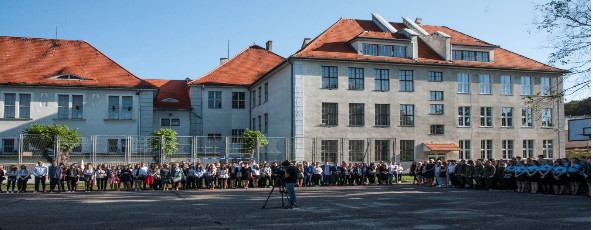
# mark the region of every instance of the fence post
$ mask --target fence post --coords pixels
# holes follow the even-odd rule
[[[340,162],[343,161],[344,161],[344,138],[340,138]]]
[[[194,167],[196,165],[197,151],[197,138],[196,136],[192,136],[192,152],[191,156]]]
[[[164,164],[164,136],[161,136],[160,138],[159,155],[159,161],[161,165]]]
[[[90,158],[93,161],[95,161],[96,157],[96,135],[92,136],[90,136],[91,145]],[[84,160],[84,157],[83,158]]]
[[[17,160],[19,165],[22,165],[22,160],[23,146],[24,134],[19,134],[19,143],[17,155]]]
[[[224,158],[224,162],[227,163],[228,161],[227,157],[228,159],[229,147],[229,137],[227,136],[225,136],[225,143]]]
[[[259,137],[256,137],[256,141],[255,139],[256,143],[255,147],[256,149],[256,156],[257,156],[255,160],[257,164],[258,161],[259,163],[260,155],[260,150],[259,141]]]
[[[132,144],[132,137],[130,136],[126,136],[126,142],[128,143],[126,143],[128,147],[126,149],[126,153],[125,153],[128,157],[129,162],[128,163],[129,165],[132,161],[132,150],[134,146]]]
[[[55,156],[54,161],[55,159],[58,163],[59,165],[60,151],[60,135],[56,135],[55,137],[54,154]]]

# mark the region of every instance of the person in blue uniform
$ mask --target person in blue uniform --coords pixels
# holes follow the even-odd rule
[[[541,176],[539,172],[539,166],[537,161],[533,160],[532,160],[527,168],[528,172],[527,173],[528,177],[531,187],[531,189],[530,193],[535,194],[538,192],[539,188],[538,186],[540,181]]]
[[[515,170],[516,165],[515,161],[512,160],[508,162],[508,164],[504,170],[505,175],[504,176],[504,185],[505,183],[504,189],[509,190],[514,190],[516,189]]]
[[[523,162],[524,161],[518,161],[516,166],[515,169],[515,178],[517,186],[517,192],[521,193],[526,191],[527,187],[528,180],[527,177],[527,173],[528,171]]]
[[[540,175],[540,179],[542,190],[544,194],[549,194],[551,191],[551,187],[554,181],[553,172],[552,173],[553,167],[553,165],[551,160],[544,160],[545,163],[544,163],[539,167],[538,171]]]
[[[554,194],[558,195],[562,195],[564,190],[567,183],[567,169],[565,166],[564,167],[560,161],[556,161],[555,160],[553,169],[554,183]]]
[[[579,190],[579,186],[582,181],[582,177],[579,174],[581,170],[582,166],[582,165],[577,158],[574,158],[570,160],[569,168],[568,166],[567,168],[567,172],[569,185],[571,194],[576,196]]]

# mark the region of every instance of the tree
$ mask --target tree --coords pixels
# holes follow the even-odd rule
[[[571,101],[567,103],[565,103],[565,113],[564,111],[565,116],[584,116],[586,115],[591,116],[591,97],[587,98],[587,99]]]
[[[263,134],[259,131],[257,131],[246,129],[244,133],[243,134],[243,138],[241,144],[241,149],[242,153],[247,154],[249,154],[249,157],[253,157],[256,148],[260,146],[268,146],[269,142],[268,141]]]
[[[82,141],[77,129],[69,129],[69,127],[65,125],[49,124],[51,125],[33,124],[23,130],[23,134],[26,134],[23,141],[25,146],[31,146],[41,151],[43,157],[45,157],[48,162],[52,162],[55,158],[47,153],[56,147],[56,140],[59,140],[59,150],[60,162],[68,165],[70,150],[80,145]]]
[[[154,131],[151,135],[155,137],[150,139],[150,144],[152,151],[158,151],[158,155],[154,157],[154,162],[158,163],[161,152],[168,155],[171,155],[178,150],[177,145],[178,145],[176,137],[177,132],[170,129],[162,128]]]

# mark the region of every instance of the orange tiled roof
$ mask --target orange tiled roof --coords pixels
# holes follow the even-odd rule
[[[284,58],[257,45],[251,45],[251,46],[242,51],[224,63],[205,75],[188,83],[191,84],[229,85],[236,85],[247,86],[253,83],[259,78],[284,60]]]
[[[453,143],[422,143],[432,151],[454,151],[461,150],[461,148],[455,144]]]
[[[191,108],[190,98],[189,95],[188,90],[186,90],[187,80],[177,80],[155,79],[146,79],[146,81],[160,88],[159,89],[157,96],[153,103],[153,108],[185,108],[183,109]],[[177,102],[173,102],[161,101],[164,99],[168,99],[168,98],[177,100]]]
[[[137,77],[85,41],[71,40],[16,37],[0,36],[0,84],[15,85],[43,85],[66,86],[107,87],[140,88],[155,88],[153,85]],[[76,75],[89,80],[69,80],[49,79],[56,76],[65,74]]]
[[[368,20],[341,19],[313,40],[310,44],[293,55],[295,57],[307,57],[318,58],[341,59],[364,60],[399,62],[431,64],[476,67],[481,67],[545,71],[566,72],[563,70],[552,67],[509,51],[456,31],[442,26],[421,25],[421,27],[429,33],[440,31],[451,36],[451,44],[489,46],[495,47],[494,54],[494,62],[481,62],[459,61],[448,62],[441,57],[419,38],[418,41],[418,60],[406,58],[374,56],[367,56],[360,54],[352,47],[347,42],[356,37],[365,33],[370,35],[387,37],[377,25],[373,22]],[[401,30],[407,27],[402,23],[391,23],[397,30]]]

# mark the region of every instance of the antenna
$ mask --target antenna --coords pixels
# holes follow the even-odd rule
[[[230,58],[230,40],[227,40],[227,59]]]
[[[56,26],[55,35],[56,40],[58,37],[58,26]]]

